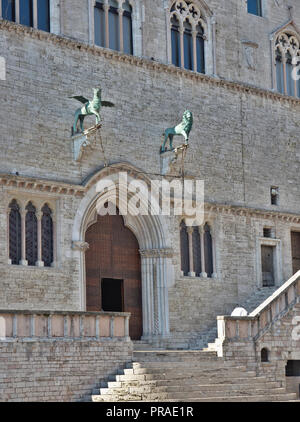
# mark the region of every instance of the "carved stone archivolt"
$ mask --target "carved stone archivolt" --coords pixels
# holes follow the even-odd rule
[[[191,25],[193,29],[197,29],[196,28],[199,23],[205,31],[206,27],[206,23],[204,18],[202,15],[201,11],[195,3],[193,2],[181,0],[176,0],[173,4],[171,8],[171,18],[175,16],[179,21],[182,25],[187,19]]]
[[[293,64],[297,64],[300,59],[300,48],[299,50],[300,43],[298,38],[294,35],[290,34],[286,32],[281,32],[277,37],[275,45],[275,49],[280,52],[283,57],[283,60],[285,60],[288,54],[290,55],[292,60]]]

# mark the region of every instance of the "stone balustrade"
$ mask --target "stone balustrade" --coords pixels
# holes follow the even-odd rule
[[[95,339],[110,338],[120,338],[129,339],[129,323],[130,313],[104,312],[88,312],[56,311],[34,311],[0,310],[0,341],[5,341],[16,338],[57,339],[84,339],[91,338]]]
[[[256,340],[269,328],[272,323],[286,313],[286,311],[296,303],[300,301],[300,271],[294,274],[294,275],[248,316],[218,316],[218,344],[222,343],[225,341],[245,341]]]

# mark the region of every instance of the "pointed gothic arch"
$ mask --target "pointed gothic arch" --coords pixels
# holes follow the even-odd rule
[[[138,242],[141,261],[142,295],[143,325],[143,339],[163,338],[169,336],[169,320],[168,287],[174,284],[174,274],[171,260],[173,253],[170,243],[170,235],[166,229],[167,225],[166,217],[159,215],[132,215],[129,201],[129,213],[123,216],[125,226],[133,232]],[[120,183],[119,172],[127,173],[128,182],[138,179],[142,180],[150,187],[151,181],[139,170],[128,164],[116,164],[100,171],[91,178],[86,184],[87,192],[80,204],[75,218],[72,237],[74,253],[80,261],[80,307],[82,311],[86,309],[85,287],[86,283],[85,274],[85,251],[88,246],[85,241],[85,231],[97,217],[97,203],[99,207],[99,200],[103,203],[109,202],[114,203],[116,198],[114,189],[99,190],[99,185],[107,176],[114,183],[117,188],[118,207],[125,208],[125,194],[127,194],[127,185]],[[149,206],[149,197],[143,197],[141,207]]]

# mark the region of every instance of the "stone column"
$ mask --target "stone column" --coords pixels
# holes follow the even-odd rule
[[[95,0],[88,0],[88,12],[89,30],[89,44],[93,45],[94,43],[94,12]]]
[[[193,71],[196,72],[197,72],[197,47],[196,43],[197,35],[197,30],[193,30],[192,32],[193,48]]]
[[[193,226],[188,226],[190,227],[187,227],[188,236],[189,248],[189,267],[190,271],[189,271],[188,275],[192,277],[195,277],[194,267],[193,250],[193,233],[194,229]]]
[[[38,15],[37,4],[37,0],[33,0],[33,26],[34,28],[38,28]]]
[[[15,0],[15,19],[16,23],[20,23],[20,0]]]
[[[214,17],[212,17],[211,20],[211,33],[212,39],[211,46],[212,44],[213,62],[213,75],[217,76],[217,69],[216,50],[216,21]]]
[[[215,228],[211,227],[211,231],[212,245],[212,251],[213,269],[212,278],[217,278],[218,274],[217,275],[216,257],[216,237]]]
[[[7,261],[10,266],[12,264],[12,260],[10,258],[10,228],[9,223],[10,211],[11,211],[9,207],[7,210]],[[1,0],[0,2],[1,4]]]
[[[284,86],[284,94],[287,94],[287,80],[286,75],[287,77],[286,66],[286,56],[283,55],[282,57],[283,69]]]
[[[199,227],[200,239],[201,260],[201,272],[200,277],[207,278],[207,274],[205,271],[205,259],[204,242],[204,227],[202,226],[203,227]]]
[[[140,250],[142,261],[142,288],[144,291],[142,292],[143,304],[143,339],[150,339],[154,337],[159,337],[163,338],[169,336],[169,325],[168,290],[166,264],[166,258],[172,256],[173,251],[169,249],[151,249],[147,250]],[[156,283],[156,289],[154,289],[154,283]],[[157,324],[154,323],[157,317]]]
[[[20,264],[23,265],[27,266],[28,265],[28,261],[26,259],[26,211],[24,207],[22,207],[21,212],[21,260]]]
[[[179,31],[180,35],[180,62],[181,68],[184,68],[184,35],[184,30],[183,25],[181,22]]]
[[[44,265],[44,263],[42,260],[42,217],[43,213],[40,211],[36,213],[37,220],[37,224],[38,250],[38,261],[36,262],[36,266],[41,267],[45,266]]]
[[[84,289],[86,284],[86,275],[84,270],[85,268],[85,253],[88,248],[89,248],[89,244],[87,242],[83,241],[73,241],[72,244],[72,250],[76,251],[77,252],[79,256],[79,260],[80,270],[82,273],[80,278],[82,282],[79,287],[80,305],[81,311],[85,311],[86,304],[85,301],[85,293]]]
[[[52,217],[52,221],[53,239],[53,261],[51,265],[51,267],[55,267],[57,262],[57,224],[56,215],[53,211]]]

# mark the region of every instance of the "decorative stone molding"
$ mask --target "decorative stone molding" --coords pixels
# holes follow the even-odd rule
[[[84,194],[84,187],[80,185],[74,185],[63,183],[65,182],[50,181],[39,179],[35,179],[27,177],[18,176],[10,174],[0,174],[0,185],[13,189],[31,191],[37,191],[49,194],[69,195],[82,197]]]
[[[87,242],[81,241],[73,241],[72,244],[72,249],[76,251],[85,252],[89,249],[89,244]]]
[[[188,79],[200,81],[204,83],[212,84],[216,86],[221,86],[239,92],[256,95],[276,101],[284,101],[293,105],[300,104],[300,98],[292,97],[244,83],[227,80],[187,70],[155,61],[150,60],[143,58],[128,55],[88,44],[81,41],[72,39],[65,36],[64,37],[31,28],[8,21],[0,21],[0,30],[6,30],[10,32],[14,32],[23,36],[27,35],[33,38],[42,40],[73,49],[80,47],[80,51],[85,51],[95,55],[104,57],[110,60],[128,63],[139,67],[143,67],[155,71],[159,71],[184,77]]]

